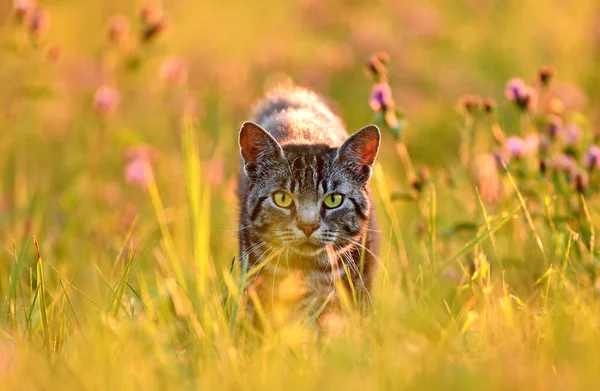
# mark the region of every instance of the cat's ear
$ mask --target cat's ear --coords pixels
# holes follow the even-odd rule
[[[346,140],[343,145],[339,147],[336,157],[336,161],[349,168],[358,175],[359,182],[367,182],[371,175],[373,165],[378,153],[380,142],[380,132],[377,126],[373,125],[369,125],[362,128]]]
[[[241,155],[244,161],[245,171],[250,178],[253,171],[254,172],[259,165],[281,161],[284,157],[282,148],[278,143],[268,132],[258,125],[249,121],[243,123],[239,135],[239,143]]]

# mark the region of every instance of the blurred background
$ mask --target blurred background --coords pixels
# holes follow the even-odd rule
[[[517,75],[531,82],[541,64],[553,64],[559,71],[553,87],[568,108],[585,111],[594,121],[598,116],[600,36],[600,4],[594,0],[563,1],[555,0],[360,1],[356,0],[220,1],[169,0],[164,2],[67,0],[9,1],[0,2],[0,59],[0,174],[0,237],[5,248],[28,246],[32,231],[43,237],[42,245],[49,256],[69,269],[82,256],[91,264],[110,264],[135,219],[139,253],[152,253],[159,238],[152,207],[143,184],[144,166],[132,165],[140,154],[149,157],[163,201],[167,220],[173,223],[174,237],[184,247],[187,215],[185,181],[181,160],[181,133],[186,118],[193,122],[202,166],[199,178],[209,190],[210,238],[217,265],[227,265],[236,254],[236,185],[238,169],[237,135],[240,124],[248,118],[250,107],[270,86],[290,79],[330,98],[352,132],[374,119],[368,104],[371,82],[365,75],[364,64],[370,54],[381,49],[390,53],[389,74],[396,101],[411,123],[404,136],[415,163],[427,165],[435,171],[457,162],[461,121],[456,102],[462,93],[476,93],[497,99],[505,132],[510,135],[519,116],[501,96],[507,79]],[[393,149],[393,139],[386,133],[379,161],[394,190],[403,187],[396,172],[400,162]],[[21,17],[21,8],[34,7],[33,16]]]

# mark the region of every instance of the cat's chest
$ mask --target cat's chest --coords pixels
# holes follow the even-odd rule
[[[265,315],[273,322],[280,323],[310,317],[322,311],[327,307],[336,306],[339,285],[335,283],[336,274],[331,272],[290,269],[283,271],[276,271],[264,269],[258,274],[253,287]]]

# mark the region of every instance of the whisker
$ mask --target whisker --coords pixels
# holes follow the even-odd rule
[[[338,246],[334,243],[334,247],[335,246],[340,249],[340,253],[350,264],[349,266],[354,269],[359,278],[360,281],[362,285],[363,291],[364,291],[369,302],[374,307],[374,303],[370,294],[367,288],[362,275],[359,270],[358,266],[354,260],[350,255],[346,253]]]
[[[362,248],[370,254],[379,262],[379,259],[377,255],[376,254],[361,243],[358,242],[350,238],[345,237],[340,235],[338,235],[338,237],[347,241],[353,244]]]

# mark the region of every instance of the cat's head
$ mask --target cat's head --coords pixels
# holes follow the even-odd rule
[[[245,122],[241,128],[239,142],[245,173],[248,178],[248,195],[244,201],[249,218],[247,223],[252,231],[273,248],[280,246],[291,249],[296,253],[307,256],[316,255],[328,248],[336,252],[358,241],[367,228],[371,207],[366,185],[371,176],[372,168],[379,149],[380,137],[379,129],[373,125],[366,126],[350,137],[338,149],[323,145],[281,145],[266,131],[253,122]]]

